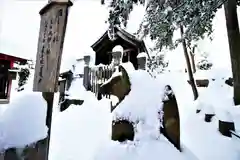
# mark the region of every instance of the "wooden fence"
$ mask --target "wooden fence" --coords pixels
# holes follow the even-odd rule
[[[119,65],[121,61],[122,57],[121,52],[114,52],[113,51],[112,56],[113,57],[111,65],[101,65],[93,67],[90,67],[89,64],[90,60],[90,56],[84,56],[84,62],[85,64],[84,69],[83,82],[83,86],[88,90],[92,92],[97,96],[99,96],[99,90],[100,86],[110,78],[115,70],[115,67]],[[147,57],[141,56],[142,57],[137,57],[138,61],[138,69],[142,69],[145,70],[146,66]],[[102,95],[103,97],[110,98],[110,95]]]
[[[90,85],[89,83],[90,87],[91,92],[93,92],[97,97],[98,95],[100,86],[110,78],[115,70],[116,69],[112,66],[108,66],[106,65],[104,66],[99,66],[98,68],[98,66],[90,68],[90,72],[89,70],[88,74]],[[110,95],[102,95],[103,97],[110,98]]]

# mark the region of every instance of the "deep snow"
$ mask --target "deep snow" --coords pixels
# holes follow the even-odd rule
[[[82,78],[75,78],[69,91],[70,97],[84,100],[84,104],[80,106],[71,105],[68,109],[63,112],[59,112],[59,108],[57,104],[57,94],[55,100],[49,158],[52,160],[81,159],[87,160],[126,159],[145,159],[149,157],[152,159],[162,157],[172,159],[194,159],[207,160],[214,159],[223,160],[228,159],[235,160],[239,159],[239,149],[236,142],[229,138],[223,136],[217,131],[218,127],[217,123],[219,119],[227,119],[231,118],[236,124],[236,129],[240,130],[239,119],[240,111],[238,107],[232,106],[232,88],[225,85],[223,79],[211,81],[208,88],[200,91],[200,96],[198,100],[194,102],[193,100],[191,88],[187,82],[187,74],[180,72],[170,72],[159,75],[156,79],[151,78],[147,72],[143,71],[136,71],[128,64],[122,65],[127,69],[132,85],[132,90],[122,103],[115,109],[113,113],[110,113],[110,99],[104,99],[97,101],[96,97],[91,92],[87,92],[82,85]],[[26,86],[24,91],[20,92],[12,91],[16,98],[12,98],[10,104],[1,107],[0,133],[0,143],[1,149],[7,148],[15,146],[22,147],[45,137],[48,129],[45,125],[46,107],[46,103],[42,98],[40,93],[31,93],[32,85],[31,81],[33,77],[31,75],[30,82]],[[166,84],[171,85],[177,99],[179,109],[181,130],[181,141],[183,148],[183,152],[181,153],[173,147],[173,146],[163,135],[159,135],[157,128],[160,125],[156,115],[157,110],[161,108],[161,102],[162,90]],[[120,116],[124,116],[135,122],[139,122],[136,127],[137,133],[134,141],[121,144],[110,140],[111,130],[111,121]],[[211,123],[204,122],[204,112],[214,112],[216,115]],[[196,114],[196,110],[200,104],[202,111],[200,114]],[[221,72],[216,72],[215,78],[218,77]],[[22,126],[20,127],[8,127],[10,126]]]
[[[75,90],[71,95],[78,94],[79,99],[84,96],[85,102],[91,101],[91,105],[76,106],[72,106],[64,112],[58,114],[55,118],[53,124],[53,136],[51,148],[50,159],[76,159],[82,158],[88,160],[119,159],[143,159],[150,158],[152,159],[162,157],[172,159],[195,159],[206,160],[215,159],[222,160],[229,159],[234,160],[239,158],[237,147],[231,139],[223,136],[217,130],[217,115],[211,123],[206,123],[203,118],[204,110],[199,114],[196,114],[197,105],[201,104],[203,109],[212,104],[215,112],[217,103],[206,104],[201,102],[205,99],[200,97],[199,101],[193,102],[191,89],[186,80],[187,76],[183,73],[167,73],[159,76],[156,80],[150,79],[149,75],[142,71],[129,71],[131,81],[134,81],[133,86],[136,90],[131,93],[134,95],[128,95],[121,105],[119,105],[111,115],[109,108],[109,101],[104,98],[105,107],[102,106],[103,102],[98,103],[95,98],[91,93],[76,89],[76,85],[82,86],[82,79],[69,89],[71,94],[71,88]],[[156,83],[164,85],[169,84],[171,85],[178,101],[180,115],[181,131],[181,140],[183,148],[183,153],[178,152],[162,135],[157,135],[156,128],[158,123],[154,115],[157,108],[153,106],[152,110],[148,108],[148,110],[143,107],[148,102],[153,100],[152,104],[161,106],[161,102],[152,97],[156,96],[160,96],[162,92],[157,92]],[[123,144],[116,142],[110,141],[110,130],[105,130],[110,128],[112,119],[116,118],[123,115],[128,116],[132,121],[143,120],[147,123],[139,123],[137,130],[141,131],[137,134],[134,142],[127,142]],[[216,87],[210,87],[209,91],[200,92],[200,96],[207,97],[202,94],[208,94],[208,101],[211,102],[211,97],[213,102],[215,101],[214,96],[209,97],[211,92],[220,93],[227,90]],[[152,81],[149,86],[143,84],[147,81]],[[149,95],[147,89],[151,89],[151,95]],[[225,98],[220,102],[218,98],[219,103],[225,102]],[[231,89],[229,89],[227,94],[231,94]],[[72,146],[66,149],[66,145]],[[142,102],[140,99],[146,99]],[[126,107],[130,105],[134,107]],[[158,90],[161,90],[160,85]],[[93,105],[96,103],[97,107]]]
[[[187,82],[187,75],[183,73],[171,72],[158,76],[158,82],[162,82],[171,84],[177,98],[181,120],[181,140],[185,149],[185,155],[177,152],[174,149],[164,137],[160,136],[159,141],[151,139],[142,139],[138,142],[129,142],[125,144],[110,141],[110,135],[111,121],[114,116],[110,114],[109,104],[109,100],[104,99],[99,103],[91,93],[84,91],[82,84],[82,79],[76,79],[73,84],[69,92],[71,97],[84,99],[86,103],[82,106],[71,106],[65,111],[59,114],[57,102],[55,102],[53,121],[52,135],[50,151],[50,160],[67,160],[79,159],[87,160],[126,159],[132,159],[163,158],[165,154],[170,159],[180,159],[179,157],[191,159],[195,156],[201,160],[215,159],[220,160],[232,160],[239,159],[239,147],[231,139],[221,136],[217,130],[217,119],[230,119],[234,121],[236,125],[236,129],[240,131],[240,108],[232,106],[232,88],[222,86],[222,80],[215,82],[210,82],[209,88],[205,89],[200,89],[200,97],[198,101],[194,102],[192,96],[191,89]],[[30,93],[32,85],[26,91],[19,93],[13,91],[10,105],[1,105],[0,112],[1,117],[0,122],[0,149],[7,148],[13,146],[23,146],[38,140],[46,136],[47,127],[44,124],[45,110],[46,112],[45,102],[38,93]],[[229,54],[219,55],[221,53],[228,53],[228,49],[224,21],[220,23],[215,23],[216,29],[214,41],[212,43],[206,42],[199,47],[200,48],[215,54],[212,58],[217,66],[223,65],[229,67],[229,60],[225,63],[229,58]],[[67,59],[66,63],[62,63],[67,66],[72,63],[72,59],[79,57],[78,53],[82,54],[83,50],[79,50],[78,44],[88,44],[72,38],[79,31],[90,30],[87,23],[83,29],[79,29],[82,25],[82,21],[77,21],[82,18],[78,17],[81,10],[76,7],[70,12],[78,16],[70,18],[71,29],[68,29],[67,39],[72,39],[71,43],[65,43],[64,49],[73,55],[64,54],[63,59]],[[180,62],[179,57],[182,57],[180,49],[171,53],[175,58],[171,62],[173,70],[180,67],[175,64]],[[213,112],[217,114],[212,123],[205,123],[203,119],[203,112]],[[10,26],[11,18],[7,18],[9,22],[5,25],[5,34],[10,35],[6,30]],[[150,100],[152,95],[144,91],[141,97],[146,93],[147,99]],[[196,108],[201,108],[202,112],[196,116]],[[100,31],[90,29],[92,35]],[[220,72],[216,73],[217,76],[226,77]],[[11,46],[15,50],[21,54],[26,52],[20,52],[16,48]],[[102,24],[102,31],[105,31],[106,26]],[[205,77],[207,72],[202,72],[201,76]],[[79,71],[82,72],[82,66],[80,65]],[[223,15],[223,9],[218,14]],[[219,15],[214,21],[219,21]],[[85,37],[81,31],[80,37]],[[29,41],[26,41],[28,46],[35,46],[29,45]],[[28,50],[36,50],[32,47]],[[144,117],[142,110],[140,115]],[[38,33],[37,28],[35,28],[37,35]],[[225,72],[223,73],[231,73],[231,71]],[[13,13],[12,17],[17,16]],[[13,37],[17,34],[12,33]],[[207,46],[205,43],[212,44]],[[103,20],[99,19],[97,23]],[[210,77],[213,74],[209,72]],[[35,21],[39,20],[34,17]],[[78,26],[75,22],[79,22]],[[55,101],[58,95],[56,94]],[[130,104],[130,101],[125,103]],[[82,45],[85,47],[89,45]],[[90,26],[95,27],[95,25]]]

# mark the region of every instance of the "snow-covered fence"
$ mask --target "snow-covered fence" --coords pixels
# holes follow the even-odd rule
[[[90,83],[91,89],[90,87],[91,92],[95,93],[97,97],[97,94],[98,96],[100,86],[110,78],[115,70],[115,68],[111,66],[101,65],[103,66],[98,66],[91,68],[90,69],[88,77],[89,77]],[[111,96],[109,95],[102,95],[107,97],[105,98],[109,98]]]
[[[112,63],[111,61],[110,65],[101,65],[91,67],[89,66],[90,60],[90,56],[84,56],[84,64],[85,62],[84,68],[83,85],[86,89],[87,90],[92,92],[95,93],[96,96],[99,96],[98,92],[101,85],[102,84],[108,80],[112,75],[115,70],[115,67],[120,65],[122,58],[122,52],[118,51],[114,51],[113,53],[112,51]],[[140,53],[137,58],[138,60],[138,68],[144,70],[146,69],[146,53]],[[108,98],[110,98],[110,96],[108,95],[102,95]]]
[[[101,65],[91,67],[89,66],[90,60],[90,56],[84,56],[84,63],[85,63],[84,67],[84,71],[83,86],[88,90],[94,93],[97,97],[100,85],[102,84],[110,78],[115,70],[115,66],[117,66],[120,64],[122,56],[122,52],[117,52],[117,51],[112,53],[112,57],[113,57],[112,61],[110,65]],[[111,96],[107,95],[103,95],[108,98]]]

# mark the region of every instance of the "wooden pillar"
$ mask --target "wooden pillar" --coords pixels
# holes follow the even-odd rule
[[[44,139],[38,142],[36,148],[30,151],[28,155],[27,159],[32,160],[48,160],[49,145],[51,132],[51,128],[52,114],[53,106],[54,92],[58,92],[58,84],[59,72],[61,63],[63,46],[65,35],[66,28],[67,24],[68,14],[69,7],[73,5],[70,0],[50,0],[46,6],[41,9],[39,13],[41,17],[39,37],[38,42],[38,46],[36,60],[34,79],[33,92],[42,92],[42,97],[46,100],[47,104],[47,111],[46,124],[48,128],[48,136]]]
[[[12,85],[12,78],[9,77],[8,80],[8,84],[7,88],[8,86],[7,91],[7,97],[8,101],[10,101],[10,97]],[[14,66],[14,61],[11,61],[10,64],[10,68],[11,70]]]
[[[91,55],[86,55],[88,56],[84,56],[84,69],[83,82],[83,86],[84,86],[86,90],[90,90],[91,89],[90,82],[90,69],[89,65],[91,57],[89,56]]]
[[[59,90],[60,94],[59,99],[59,103],[60,103],[64,100],[65,96],[66,80],[65,79],[60,81],[59,82]]]
[[[138,69],[145,70],[146,68],[147,57],[146,53],[140,53],[137,58],[138,60]]]

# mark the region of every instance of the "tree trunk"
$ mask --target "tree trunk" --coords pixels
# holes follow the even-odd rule
[[[191,66],[190,60],[187,49],[186,41],[183,38],[182,44],[185,58],[187,66],[188,73],[189,77],[189,81],[192,88],[193,93],[194,97],[194,99],[195,101],[198,97],[198,93],[194,78]],[[180,26],[181,37],[183,37],[183,32],[184,34],[183,27],[183,26]]]
[[[192,69],[193,73],[196,73],[196,66],[195,61],[195,57],[194,53],[195,49],[194,47],[191,51],[190,49],[190,54]]]
[[[235,105],[240,105],[240,37],[238,21],[237,10],[236,0],[229,0],[224,3],[225,16],[226,20],[226,25],[227,29],[229,46],[230,54],[232,69],[234,84],[234,97],[233,97]]]

